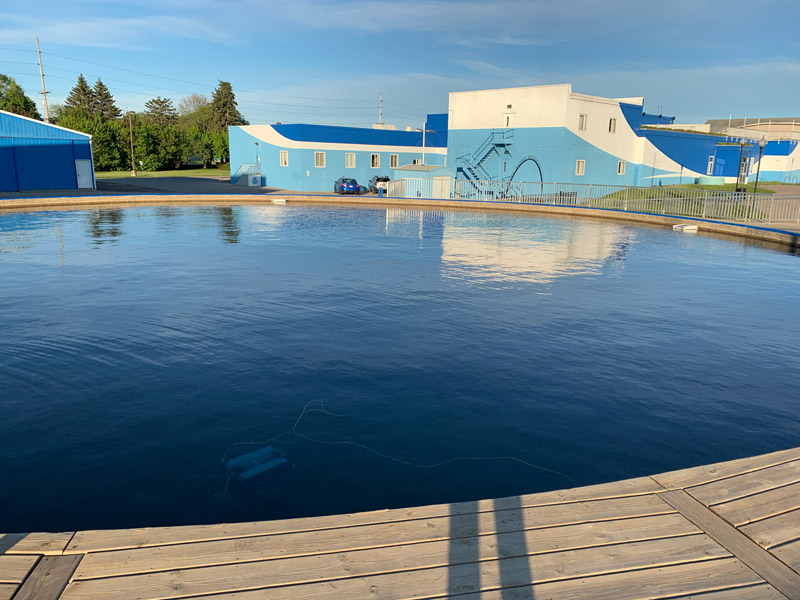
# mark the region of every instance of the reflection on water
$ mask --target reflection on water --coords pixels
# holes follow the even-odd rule
[[[217,207],[214,209],[217,214],[219,219],[222,240],[227,243],[234,244],[239,242],[239,238],[241,231],[238,225],[237,216],[232,207]]]
[[[599,274],[610,259],[622,265],[626,250],[633,240],[634,234],[630,228],[608,223],[601,226],[592,222],[551,219],[538,220],[532,228],[530,219],[490,214],[448,213],[445,220],[442,241],[442,272],[448,277],[465,277],[503,281],[522,281],[547,283],[564,276]]]
[[[117,238],[123,234],[122,227],[124,216],[124,210],[98,210],[88,213],[89,234],[97,246],[101,245],[108,242],[115,242]]]

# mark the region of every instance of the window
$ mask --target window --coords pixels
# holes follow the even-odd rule
[[[288,166],[288,151],[286,150],[281,150],[280,153],[280,167],[284,167]]]
[[[418,165],[422,164],[422,163],[421,159],[412,159],[412,164],[414,165]]]
[[[325,168],[326,162],[325,152],[315,152],[315,167],[320,168]]]
[[[399,166],[399,155],[397,154],[391,154],[390,157],[390,168],[398,168]]]
[[[616,118],[610,118],[609,123],[609,133],[615,133],[617,121]]]
[[[581,131],[585,131],[587,127],[588,115],[583,113],[579,115],[578,130]]]
[[[583,176],[585,172],[585,160],[577,160],[576,162],[575,175],[578,176]]]
[[[345,167],[348,168],[355,168],[356,166],[356,154],[354,153],[346,153],[345,156]]]
[[[380,168],[380,155],[378,154],[371,154],[371,167],[374,168]]]
[[[626,162],[624,161],[619,161],[618,163],[617,174],[619,175],[623,175],[625,174],[626,166]]]
[[[713,175],[714,166],[715,160],[715,156],[711,155],[708,159],[707,175]]]

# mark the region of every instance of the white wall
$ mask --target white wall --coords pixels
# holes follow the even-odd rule
[[[449,93],[449,129],[493,129],[506,127],[505,115],[510,115],[513,121],[508,127],[565,127],[565,111],[571,88],[569,83],[559,85],[501,89]]]

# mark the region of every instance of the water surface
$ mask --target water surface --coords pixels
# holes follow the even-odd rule
[[[0,215],[0,479],[0,531],[61,530],[272,519],[505,496],[603,482],[799,446],[800,285],[798,257],[731,241],[603,222],[478,213],[286,206],[158,207]],[[289,462],[245,482],[228,481],[224,460],[258,448],[271,443]]]

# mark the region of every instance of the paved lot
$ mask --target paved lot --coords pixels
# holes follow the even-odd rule
[[[243,185],[233,185],[229,183],[227,178],[221,179],[217,176],[203,177],[152,177],[109,179],[99,179],[97,183],[98,189],[41,190],[35,191],[11,192],[0,192],[0,199],[7,198],[75,197],[101,195],[120,195],[143,194],[155,195],[162,194],[183,194],[192,195],[215,194],[264,194],[274,192],[277,188],[261,187],[250,187]]]

